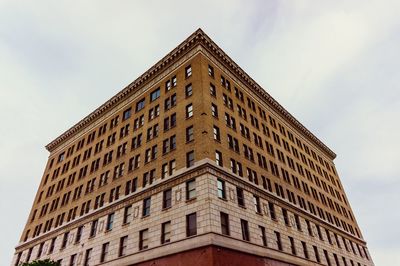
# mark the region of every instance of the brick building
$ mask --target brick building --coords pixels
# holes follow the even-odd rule
[[[199,29],[141,76],[90,114],[46,146],[50,154],[32,209],[13,258],[13,265],[32,260],[50,258],[64,265],[305,265],[374,265],[344,191],[333,162],[336,155],[267,93],[218,47],[203,31]]]

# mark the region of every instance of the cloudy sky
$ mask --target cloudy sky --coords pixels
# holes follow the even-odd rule
[[[338,154],[335,162],[353,208],[376,265],[400,265],[400,214],[398,204],[400,200],[400,146],[399,142],[400,132],[400,0],[360,1],[270,0],[260,1],[159,1],[87,1],[8,1],[0,0],[0,216],[0,265],[9,265],[13,252],[24,226],[48,156],[45,145],[131,82],[193,32],[200,27],[251,76],[308,128]]]

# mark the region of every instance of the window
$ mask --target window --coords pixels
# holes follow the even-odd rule
[[[237,195],[238,205],[244,207],[245,205],[244,193],[242,188],[237,187],[236,190]]]
[[[186,67],[185,70],[185,77],[187,78],[191,76],[192,74],[192,70],[191,65],[190,65]]]
[[[83,224],[81,227],[80,225],[77,229],[75,241],[75,243],[79,243],[80,242],[83,230]]]
[[[192,86],[192,84],[188,84],[185,88],[185,93],[186,97],[190,97],[193,93]]]
[[[136,112],[138,112],[144,108],[145,104],[145,98],[141,99],[136,105]]]
[[[152,102],[159,98],[160,96],[160,88],[157,88],[157,89],[152,92],[151,91],[150,98],[150,102]]]
[[[281,251],[283,250],[281,239],[280,233],[276,231],[274,231],[276,239],[276,243],[278,250],[282,250]]]
[[[214,78],[214,68],[212,66],[208,65],[208,72],[209,76]]]
[[[320,262],[320,258],[317,246],[313,246],[314,251],[316,260],[319,264]]]
[[[262,242],[263,246],[267,246],[267,242],[266,233],[265,227],[261,226],[259,226],[260,231],[261,235]]]
[[[126,109],[123,113],[123,120],[129,119],[131,116],[131,112],[132,108],[130,108]]]
[[[217,182],[218,197],[223,199],[227,199],[226,198],[225,183],[226,182],[220,179],[218,179]]]
[[[144,229],[139,232],[139,250],[147,249],[148,247],[148,229]]]
[[[309,259],[309,256],[306,242],[302,241],[301,240],[303,250],[304,256],[306,259]]]
[[[220,151],[216,150],[215,152],[215,156],[216,164],[222,167],[223,165],[222,153]]]
[[[102,246],[102,248],[100,260],[101,263],[106,261],[107,260],[107,256],[109,251],[109,242],[105,243]]]
[[[151,203],[151,199],[150,197],[143,200],[143,207],[142,216],[144,217],[150,215],[150,207]]]
[[[51,241],[49,249],[48,254],[52,254],[54,250],[56,239],[56,237],[54,237]]]
[[[212,116],[216,117],[217,119],[218,117],[218,109],[216,105],[212,103],[211,106],[211,110]]]
[[[246,241],[250,241],[250,238],[248,225],[248,221],[241,219],[241,227],[242,235],[242,239]]]
[[[119,253],[119,257],[124,256],[126,255],[127,245],[128,240],[128,236],[124,236],[120,238]]]
[[[221,233],[225,235],[230,235],[229,222],[229,215],[223,212],[220,212],[221,226]]]
[[[83,266],[89,266],[90,262],[91,262],[91,258],[93,249],[91,248],[86,250],[84,259]]]
[[[106,231],[112,230],[113,226],[114,218],[114,213],[110,213],[112,214],[109,214],[107,218]]]
[[[294,256],[295,255],[297,254],[295,245],[294,238],[289,236],[288,238],[289,238],[291,252]]]
[[[220,141],[220,131],[218,127],[217,126],[213,126],[213,132],[214,140]]]
[[[326,257],[327,265],[330,266],[331,266],[331,264],[329,256],[327,250],[324,249],[323,251],[324,253],[325,259]]]
[[[77,256],[78,255],[75,254],[71,255],[70,260],[69,266],[70,265],[71,266],[75,266],[77,261]]]
[[[186,142],[189,142],[194,140],[193,126],[189,126],[191,127],[187,127],[186,130]]]
[[[171,232],[171,222],[170,221],[162,223],[161,228],[161,244],[169,243],[170,242]]]
[[[187,153],[186,156],[186,166],[189,167],[193,166],[194,164],[194,151],[191,151]]]
[[[257,213],[261,213],[260,200],[258,196],[254,195],[253,196],[253,201],[255,209],[255,210]]]
[[[193,106],[194,105],[190,104],[186,106],[186,118],[189,118],[193,116]]]
[[[132,207],[131,205],[126,207],[125,206],[123,220],[123,224],[126,224],[130,222],[130,218],[132,215]]]
[[[90,233],[89,237],[94,237],[96,235],[97,231],[98,220],[94,220],[93,222],[92,220],[91,226]]]
[[[271,218],[272,220],[276,220],[276,216],[274,204],[270,202],[269,201],[268,205],[270,213]]]
[[[285,225],[288,226],[290,226],[290,223],[288,213],[286,209],[282,208],[282,213]]]
[[[188,200],[192,199],[196,197],[196,182],[194,178],[193,180],[186,181],[186,200]]]
[[[210,95],[214,97],[216,97],[216,89],[215,84],[214,86],[211,82],[210,84]]]
[[[186,216],[186,233],[187,237],[189,237],[197,234],[197,222],[196,213],[193,213]]]
[[[67,245],[69,234],[69,232],[65,232],[67,233],[64,233],[62,242],[61,247],[61,249],[64,249]]]
[[[168,189],[163,192],[163,209],[171,207],[172,203],[172,189]]]

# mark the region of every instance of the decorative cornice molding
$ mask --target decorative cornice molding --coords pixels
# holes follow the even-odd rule
[[[256,82],[242,69],[208,36],[201,30],[200,28],[147,71],[118,93],[98,108],[69,129],[47,145],[46,149],[51,152],[65,140],[84,128],[103,114],[118,104],[124,99],[139,89],[161,71],[168,67],[194,47],[199,44],[209,51],[236,76],[270,106],[289,121],[292,125],[307,137],[333,160],[337,155],[323,143],[294,117]]]

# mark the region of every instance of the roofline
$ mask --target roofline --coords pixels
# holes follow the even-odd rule
[[[48,151],[51,152],[67,139],[87,126],[91,122],[96,120],[104,113],[118,104],[123,100],[136,91],[139,87],[147,82],[157,74],[169,66],[184,55],[189,50],[198,44],[201,45],[210,52],[245,84],[276,111],[285,117],[296,128],[306,136],[316,145],[324,151],[332,160],[336,158],[336,154],[312,133],[292,115],[257,83],[226,54],[212,39],[199,28],[185,40],[148,70],[127,86],[103,104],[73,126],[51,142],[45,146]]]

